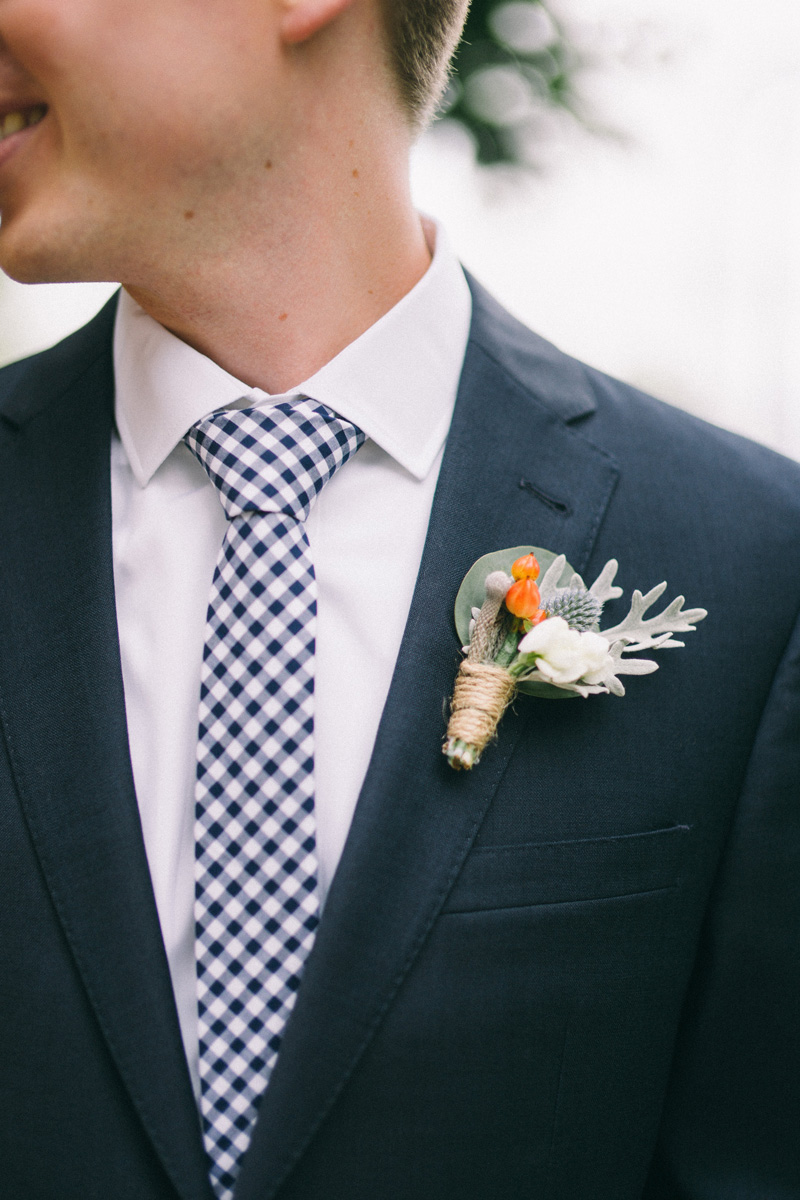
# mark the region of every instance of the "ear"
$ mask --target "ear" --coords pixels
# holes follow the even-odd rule
[[[336,19],[343,12],[352,5],[353,0],[282,0],[281,35],[285,45],[294,45],[305,41]]]

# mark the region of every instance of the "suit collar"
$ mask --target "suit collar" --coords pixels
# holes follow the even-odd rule
[[[527,713],[523,703],[505,716],[499,739],[472,774],[452,773],[442,756],[443,714],[460,658],[451,611],[461,579],[478,556],[505,546],[534,543],[565,552],[575,569],[584,571],[617,476],[615,465],[567,423],[591,412],[594,404],[585,372],[548,345],[525,333],[475,285],[475,315],[459,395],[443,462],[414,599],[371,762],[317,938],[237,1188],[238,1200],[270,1200],[297,1162],[347,1082],[424,944],[504,773]]]
[[[109,463],[113,396],[110,344],[113,303],[88,327],[61,346],[3,375],[12,385],[0,407],[0,463],[6,495],[15,501],[0,508],[0,594],[15,597],[5,608],[0,635],[0,714],[19,797],[54,905],[106,1042],[138,1114],[182,1200],[210,1200],[204,1157],[143,845],[129,757],[115,612],[111,547]]]
[[[535,402],[540,404],[569,424],[590,415],[595,411],[596,402],[585,365],[567,355],[512,317],[468,272],[467,277],[473,297],[473,318],[470,339],[473,344],[480,347],[496,364],[499,370],[514,381]]]

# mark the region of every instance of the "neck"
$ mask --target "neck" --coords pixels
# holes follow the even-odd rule
[[[150,279],[124,285],[136,302],[162,325],[248,385],[273,393],[286,392],[313,374],[389,310],[416,284],[429,266],[430,254],[420,220],[411,203],[405,162],[399,171],[396,149],[381,161],[372,161],[348,139],[348,153],[334,157],[327,170],[314,173],[281,172],[280,163],[270,167],[269,208],[266,212],[258,200],[241,214],[230,236],[218,237],[213,251],[201,235],[161,272],[151,265]]]

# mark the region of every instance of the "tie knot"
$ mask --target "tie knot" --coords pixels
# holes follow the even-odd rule
[[[229,520],[248,512],[279,512],[305,522],[317,495],[335,472],[365,441],[364,433],[331,409],[308,398],[263,409],[230,410],[212,414],[196,423],[185,435],[184,441],[201,463],[218,492]]]

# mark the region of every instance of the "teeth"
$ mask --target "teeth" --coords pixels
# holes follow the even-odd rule
[[[25,128],[27,123],[25,116],[22,112],[13,112],[6,115],[0,126],[0,136],[7,137]]]
[[[0,141],[30,126],[38,124],[43,118],[46,112],[46,106],[38,105],[28,109],[7,113],[4,117],[0,117]]]

